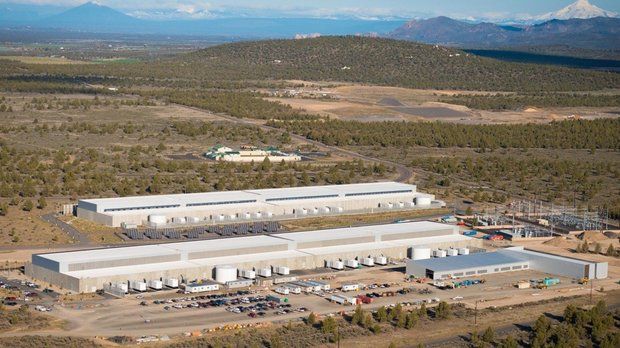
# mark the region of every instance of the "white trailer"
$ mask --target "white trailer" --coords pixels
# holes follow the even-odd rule
[[[207,282],[203,283],[190,283],[185,285],[184,288],[185,291],[191,293],[197,293],[202,292],[215,291],[219,290],[219,284],[214,282]]]
[[[387,265],[387,257],[383,256],[379,256],[374,258],[374,263],[378,265]]]
[[[275,292],[282,295],[286,295],[290,294],[290,292],[289,288],[282,286],[275,288],[274,291]]]
[[[163,282],[159,280],[149,280],[148,283],[148,287],[154,290],[162,290],[163,286]]]
[[[177,278],[165,278],[164,280],[164,284],[166,287],[173,288],[178,288],[179,284],[179,282]]]
[[[350,297],[336,294],[331,296],[330,299],[332,302],[343,305],[356,305],[357,303],[357,298],[353,297]]]
[[[131,284],[131,288],[136,291],[143,292],[147,290],[147,283],[142,281],[132,281]]]
[[[281,286],[283,287],[288,288],[290,293],[295,294],[301,294],[302,290],[301,287],[290,283],[286,283]]]
[[[359,263],[358,261],[353,259],[349,259],[344,261],[345,266],[351,268],[357,268],[359,267]]]
[[[358,291],[360,288],[360,284],[358,283],[343,283],[341,286],[341,291],[345,292],[350,291]]]
[[[361,264],[368,267],[373,267],[375,265],[374,262],[373,258],[369,257],[364,257],[366,258],[362,258]]]

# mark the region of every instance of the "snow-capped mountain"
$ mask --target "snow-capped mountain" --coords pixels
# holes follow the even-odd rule
[[[594,5],[590,4],[588,0],[577,0],[577,1],[558,11],[549,13],[542,15],[537,18],[540,21],[546,21],[556,19],[564,20],[577,18],[578,19],[586,19],[598,17],[618,17],[617,13],[602,9]]]

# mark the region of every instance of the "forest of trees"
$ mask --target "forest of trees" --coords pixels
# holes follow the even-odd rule
[[[28,91],[46,89],[50,92],[55,89],[68,93],[78,89],[86,93],[92,83],[128,87],[146,85],[174,88],[237,88],[268,84],[278,80],[345,81],[414,88],[528,92],[569,91],[588,91],[620,87],[620,75],[616,73],[581,70],[530,64],[509,63],[480,57],[454,49],[387,39],[363,37],[322,37],[303,40],[271,40],[225,44],[188,54],[151,61],[127,64],[116,63],[55,65],[31,64],[3,61],[4,68],[0,68],[0,89]]]
[[[439,101],[447,103],[463,105],[473,109],[486,110],[519,110],[531,107],[615,107],[620,106],[620,97],[616,95],[604,94],[557,93],[540,93],[536,94],[502,94],[480,95],[471,95],[461,94],[449,97],[442,97]]]
[[[566,149],[620,149],[620,119],[606,119],[553,122],[549,124],[509,124],[487,125],[466,125],[437,122],[379,122],[371,123],[335,120],[315,121],[271,121],[269,124],[326,144],[344,146],[350,145],[361,146],[401,147],[412,146],[435,147],[443,148],[452,147],[492,149],[503,148],[543,148]]]

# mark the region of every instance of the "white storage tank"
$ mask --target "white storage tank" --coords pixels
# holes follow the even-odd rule
[[[236,220],[237,217],[236,214],[230,214],[229,217],[230,220]]]
[[[447,256],[457,256],[459,254],[457,249],[452,249],[452,248],[447,250]]]
[[[256,277],[256,272],[253,270],[239,270],[239,276],[243,278],[250,279],[255,279]]]
[[[411,208],[415,206],[416,205],[412,202],[408,202],[410,201],[406,202],[405,201],[405,206],[409,208]]]
[[[415,260],[419,260],[430,259],[431,257],[431,248],[423,246],[417,246],[412,248],[412,259]]]
[[[431,205],[431,197],[419,196],[415,198],[415,204],[418,206],[426,206]]]
[[[165,278],[164,280],[164,284],[166,287],[173,288],[178,288],[179,284],[179,282],[177,278]]]
[[[262,217],[262,213],[260,212],[256,212],[255,214],[254,212],[254,217],[256,218],[260,218]]]
[[[166,216],[162,215],[149,215],[148,218],[149,223],[152,225],[164,225],[167,223],[167,219]]]
[[[303,215],[307,215],[308,211],[306,208],[302,208],[300,212],[302,216]]]
[[[387,265],[387,257],[383,256],[379,256],[374,258],[374,263],[378,265]]]
[[[358,260],[350,259],[344,261],[345,266],[351,268],[358,268],[359,264]]]
[[[267,267],[265,268],[260,268],[256,269],[256,273],[258,276],[265,277],[269,277],[272,275],[271,268]]]
[[[361,264],[368,267],[373,267],[375,265],[374,262],[373,258],[369,257],[364,257],[366,258],[362,258]]]
[[[314,214],[318,214],[319,213],[319,209],[315,207],[315,208],[312,209],[312,213]]]
[[[244,217],[246,218],[244,219],[251,219],[251,215],[248,211],[248,213],[245,213]]]
[[[163,287],[163,282],[159,280],[149,280],[148,283],[148,287],[154,290],[161,290]]]
[[[216,265],[215,268],[215,281],[223,284],[229,281],[233,281],[237,279],[237,268],[231,265]]]
[[[143,292],[147,290],[147,283],[142,281],[132,281],[131,284],[131,288],[136,291]]]
[[[271,212],[267,212],[266,215],[268,218],[272,218],[273,217],[273,213]]]
[[[324,207],[321,209],[323,213],[328,213],[330,212],[330,208],[328,207]]]
[[[458,250],[458,254],[461,255],[469,255],[470,251],[468,248],[466,248],[462,247],[464,248],[459,248]]]
[[[404,208],[405,207],[405,203],[403,202],[398,202],[398,207],[400,208]]]
[[[218,221],[223,221],[225,218],[226,217],[222,214],[220,214],[217,218]]]
[[[392,209],[394,206],[394,204],[390,202],[389,203],[388,202],[386,206],[388,209]]]

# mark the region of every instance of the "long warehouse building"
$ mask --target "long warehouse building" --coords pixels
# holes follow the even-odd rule
[[[479,253],[448,258],[437,258],[418,260],[407,260],[406,274],[418,277],[426,277],[437,280],[455,278],[480,276],[495,273],[500,273],[530,269],[546,273],[574,278],[603,279],[608,277],[608,262],[591,262],[563,256],[550,254],[526,249],[521,246],[499,249],[495,252]]]
[[[400,209],[426,209],[446,205],[441,201],[436,201],[434,195],[417,192],[415,185],[391,182],[371,183],[268,189],[182,194],[161,195],[92,199],[83,199],[78,201],[76,216],[108,226],[117,227],[124,224],[139,225],[147,225],[155,227],[193,223],[198,224],[226,222],[234,221],[273,220],[347,213],[366,213]]]
[[[481,247],[481,240],[460,235],[456,226],[430,222],[404,223],[265,235],[149,245],[41,254],[33,255],[32,260],[26,267],[26,273],[33,278],[77,292],[93,292],[108,285],[138,281],[149,281],[173,278],[183,281],[212,278],[214,269],[218,265],[232,265],[239,269],[255,269],[269,267],[287,267],[293,270],[322,268],[329,261],[383,256],[398,259],[407,258],[412,247],[423,246],[436,248]]]

